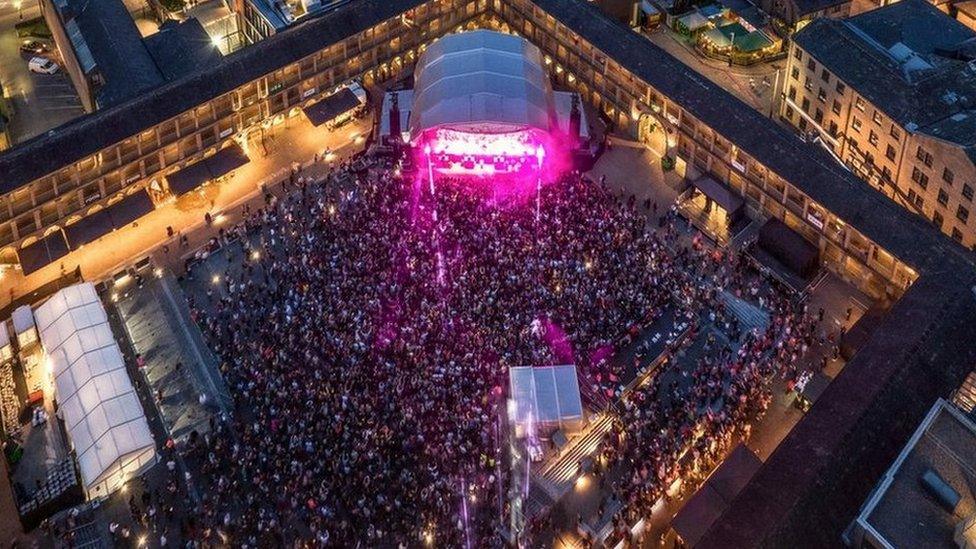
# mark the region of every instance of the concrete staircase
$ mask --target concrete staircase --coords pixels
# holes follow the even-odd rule
[[[579,464],[583,459],[592,455],[597,449],[605,434],[612,428],[612,417],[608,414],[601,414],[594,419],[583,434],[571,441],[558,457],[545,464],[539,469],[533,472],[533,484],[544,490],[553,501],[558,501],[566,491],[570,490],[575,482]]]
[[[719,297],[728,311],[738,319],[743,334],[750,332],[756,329],[764,330],[770,325],[770,317],[768,313],[749,302],[739,298],[728,292],[722,291]]]
[[[954,396],[953,401],[960,409],[967,413],[972,414],[976,406],[976,371],[972,371],[967,377],[960,388],[956,392]]]

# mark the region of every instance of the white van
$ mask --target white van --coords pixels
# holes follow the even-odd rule
[[[60,69],[59,65],[49,59],[42,57],[34,57],[30,59],[28,67],[31,72],[42,74],[54,74]]]

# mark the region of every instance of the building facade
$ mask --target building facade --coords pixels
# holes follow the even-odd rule
[[[487,27],[518,33],[541,47],[556,84],[576,90],[617,126],[647,137],[643,127],[669,131],[669,151],[683,168],[713,175],[742,194],[756,213],[781,219],[818,246],[828,265],[873,294],[899,295],[917,275],[881,239],[884,233],[870,234],[849,222],[851,202],[829,204],[834,198],[818,179],[836,179],[850,186],[849,175],[821,159],[821,151],[785,134],[762,117],[634,33],[620,34],[617,24],[569,0],[434,0],[350,5],[229,56],[218,66],[172,83],[117,108],[86,117],[64,128],[58,135],[40,137],[0,156],[0,187],[7,190],[0,200],[0,240],[7,262],[13,262],[18,248],[144,188],[157,189],[162,177],[236,140],[245,148],[255,132],[275,131],[277,124],[329,90],[355,77],[370,83],[406,73],[429,42],[446,33],[464,28]],[[51,150],[53,140],[62,145],[58,156],[36,154]],[[659,56],[653,65],[642,62],[646,54]],[[92,128],[102,129],[94,139]]]
[[[703,547],[834,545],[843,527],[833,528],[838,513],[848,521],[871,487],[863,485],[894,444],[946,387],[957,387],[976,359],[976,301],[971,297],[976,275],[974,256],[837,164],[824,148],[800,140],[640,36],[605,17],[592,3],[570,0],[362,0],[290,28],[203,69],[115,107],[103,109],[0,154],[0,252],[12,264],[23,247],[110,204],[158,184],[163,177],[237,142],[245,151],[252,135],[277,131],[280,122],[349,80],[358,77],[367,84],[406,75],[428,43],[449,32],[478,27],[518,33],[540,48],[556,87],[574,89],[619,129],[628,131],[675,158],[678,171],[707,173],[738,191],[755,214],[779,218],[819,247],[823,259],[832,270],[864,290],[893,302],[879,329],[772,454],[729,509],[706,536]]]
[[[791,45],[781,116],[806,136],[819,139],[859,176],[904,207],[928,219],[948,235],[968,247],[976,247],[976,205],[973,201],[976,187],[976,111],[968,98],[976,96],[976,69],[970,59],[976,59],[976,49],[972,46],[976,33],[949,18],[923,0],[907,0],[843,21],[818,20],[797,34]],[[917,43],[885,41],[888,26],[899,27],[901,37],[918,37]]]

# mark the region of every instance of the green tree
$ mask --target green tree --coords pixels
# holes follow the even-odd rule
[[[185,0],[159,0],[161,5],[169,12],[178,12],[184,9],[186,2]]]

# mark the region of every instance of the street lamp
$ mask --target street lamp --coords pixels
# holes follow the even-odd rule
[[[539,224],[541,212],[541,188],[542,170],[545,154],[544,148],[540,144],[535,151],[535,155],[537,162],[538,173],[537,174],[537,186],[536,215],[536,224]]]

